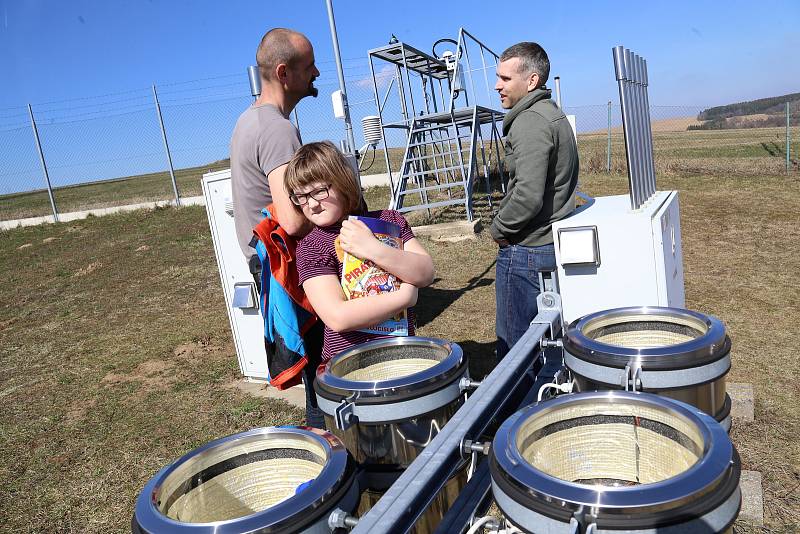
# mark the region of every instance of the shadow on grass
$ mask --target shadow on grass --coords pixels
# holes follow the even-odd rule
[[[445,311],[451,305],[470,290],[490,285],[495,281],[484,276],[494,267],[495,261],[492,261],[483,272],[469,280],[465,287],[458,289],[443,289],[432,287],[420,288],[418,302],[424,303],[416,307],[416,326],[419,328],[428,324]],[[442,278],[435,278],[434,283],[438,282]]]

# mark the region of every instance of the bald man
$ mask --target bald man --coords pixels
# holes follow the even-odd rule
[[[277,220],[286,231],[299,239],[311,230],[310,224],[291,203],[283,186],[283,176],[286,165],[294,153],[302,144],[298,130],[289,119],[290,114],[301,99],[307,96],[318,96],[313,83],[320,73],[316,68],[313,47],[303,34],[285,28],[274,28],[264,35],[257,50],[256,56],[262,87],[261,95],[238,119],[230,145],[232,189],[235,225],[240,247],[247,260],[256,252],[249,244],[253,236],[253,229],[262,218],[261,209],[271,203],[275,205]]]
[[[254,248],[250,244],[254,236],[253,230],[263,218],[261,209],[273,203],[274,218],[288,234],[299,240],[312,229],[312,225],[292,203],[283,185],[285,167],[296,151],[302,144],[298,130],[289,120],[290,114],[300,100],[308,96],[318,96],[313,83],[320,73],[316,67],[313,48],[310,42],[303,34],[284,28],[274,28],[264,35],[257,50],[256,58],[261,80],[262,91],[258,99],[239,117],[232,136],[230,148],[232,195],[235,227],[240,248],[249,264],[257,284],[260,285],[260,264]],[[321,352],[324,326],[319,320],[314,327],[303,336],[308,361],[303,370],[303,378],[306,388],[306,425],[324,428],[323,416],[318,407],[312,385]],[[279,342],[270,343],[265,338],[265,351],[273,356],[280,351]]]

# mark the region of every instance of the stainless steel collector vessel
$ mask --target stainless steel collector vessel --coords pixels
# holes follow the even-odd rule
[[[567,395],[523,409],[504,422],[495,436],[489,459],[493,494],[498,506],[512,523],[528,532],[565,533],[581,532],[608,533],[617,531],[646,533],[723,532],[732,525],[740,510],[741,496],[739,487],[740,467],[738,456],[725,430],[710,416],[690,405],[648,393],[605,391]]]
[[[272,427],[255,429],[212,441],[190,452],[157,473],[147,484],[137,499],[132,528],[134,534],[229,534],[247,532],[274,533],[331,533],[327,518],[336,507],[349,512],[356,510],[360,492],[355,479],[355,464],[339,440],[329,432],[305,427]]]
[[[315,388],[319,405],[325,415],[326,426],[343,442],[362,470],[358,477],[364,493],[358,511],[362,514],[369,510],[439,432],[460,407],[464,396],[459,381],[467,376],[467,362],[460,347],[456,344],[437,339],[414,337],[398,337],[377,340],[360,345],[337,355],[328,363],[324,372],[317,377]],[[466,475],[463,466],[450,479],[417,521],[414,530],[417,534],[433,532],[466,483]]]
[[[326,425],[342,441],[358,463],[369,469],[378,467],[403,469],[411,463],[457,410],[463,397],[459,381],[467,375],[467,362],[460,347],[456,344],[436,339],[417,337],[395,337],[368,342],[343,352],[334,357],[315,381],[315,389],[320,409],[324,412]]]
[[[683,309],[659,307],[629,307],[602,311],[587,315],[574,321],[567,330],[563,338],[565,365],[570,370],[575,381],[575,391],[607,390],[611,389],[644,391],[686,402],[699,408],[713,417],[729,431],[731,401],[726,392],[725,377],[731,366],[730,353],[731,343],[723,324],[715,317]]]

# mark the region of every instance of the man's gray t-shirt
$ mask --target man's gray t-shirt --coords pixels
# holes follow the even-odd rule
[[[253,228],[262,220],[261,210],[273,201],[267,177],[272,170],[288,162],[296,151],[302,144],[298,130],[276,107],[270,104],[249,107],[239,118],[233,132],[230,147],[231,177],[235,227],[240,248],[247,259],[256,252],[249,244],[253,236]]]

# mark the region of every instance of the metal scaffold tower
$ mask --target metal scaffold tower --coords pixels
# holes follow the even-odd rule
[[[423,52],[405,43],[397,41],[369,51],[370,66],[380,122],[386,167],[390,176],[392,193],[390,208],[405,212],[439,207],[464,204],[468,221],[473,219],[473,188],[482,179],[485,184],[487,200],[491,209],[491,178],[494,171],[504,189],[506,180],[500,156],[502,112],[493,108],[491,103],[498,101],[490,89],[489,78],[493,76],[500,57],[463,28],[458,33],[458,40],[442,39],[433,46],[445,41],[455,46],[455,52],[447,51],[440,56]],[[401,116],[393,118],[384,108],[394,86]],[[392,132],[403,132],[405,144],[399,168],[393,170],[392,161],[400,152],[397,133],[391,138]],[[482,71],[486,92],[485,97],[475,91],[474,75]],[[472,69],[469,54],[480,55],[481,67]],[[375,62],[384,62],[376,76]],[[385,90],[385,96],[381,99],[379,94]]]

